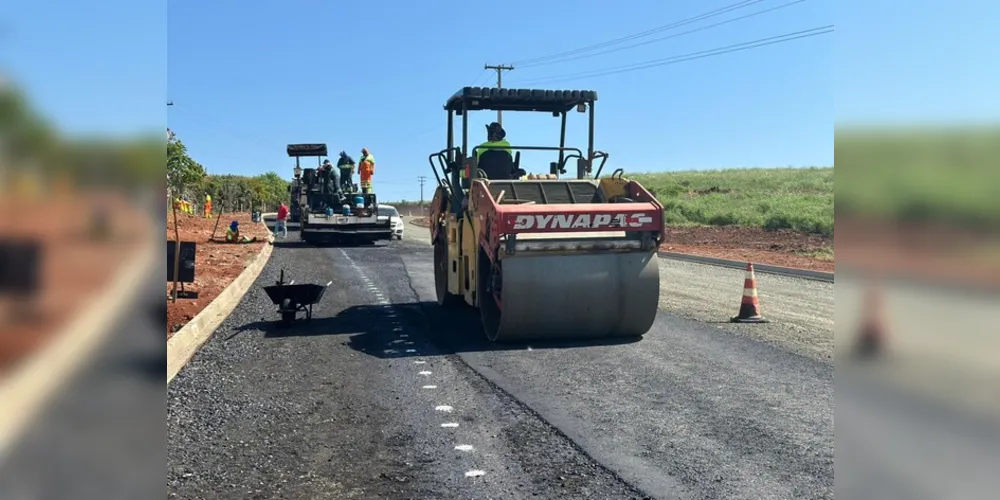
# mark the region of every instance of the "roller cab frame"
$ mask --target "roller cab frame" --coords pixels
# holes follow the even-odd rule
[[[600,177],[609,154],[594,149],[596,92],[588,90],[553,90],[464,87],[447,100],[447,147],[428,158],[438,183],[431,205],[431,242],[434,248],[435,280],[438,304],[446,307],[467,305],[479,309],[486,336],[493,341],[643,336],[654,322],[659,298],[659,276],[656,252],[666,233],[662,204],[639,183],[623,177],[621,168],[609,176]],[[468,113],[474,111],[543,112],[561,120],[558,146],[511,146],[513,157],[501,152],[485,152],[477,159],[478,146],[470,148]],[[566,146],[566,122],[572,110],[589,117],[587,151]],[[552,151],[554,157],[542,174],[529,173],[520,162],[520,151]],[[456,116],[461,118],[460,137],[456,138]],[[508,139],[519,137],[516,130],[508,130]],[[470,174],[463,184],[462,170]],[[565,177],[568,164],[574,172]]]
[[[343,200],[335,200],[333,195],[327,192],[320,171],[322,164],[322,158],[328,156],[327,144],[317,143],[315,144],[287,144],[287,155],[296,159],[295,179],[290,190],[298,208],[300,227],[300,238],[307,243],[323,243],[339,241],[349,241],[371,243],[382,240],[389,241],[392,236],[391,220],[378,217],[378,202],[376,194],[372,193],[363,194],[364,200],[363,206],[355,207],[353,201],[348,199],[349,213],[343,213]],[[301,169],[300,161],[301,157],[317,157],[317,167]]]

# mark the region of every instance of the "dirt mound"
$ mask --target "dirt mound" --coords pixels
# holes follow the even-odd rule
[[[834,241],[832,237],[786,230],[769,231],[761,228],[734,226],[667,227],[667,237],[660,250],[763,264],[830,272],[834,272],[834,258],[833,247]]]

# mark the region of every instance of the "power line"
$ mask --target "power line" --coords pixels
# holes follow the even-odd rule
[[[534,64],[541,61],[549,60],[614,45],[623,42],[647,36],[687,24],[719,15],[746,7],[763,1],[765,0],[744,0],[739,2],[695,16],[677,21],[641,32],[600,43],[564,52],[517,61],[511,63],[520,66],[528,64]]]
[[[520,85],[528,85],[558,81],[572,80],[617,74],[673,64],[750,49],[811,37],[833,32],[834,24],[810,29],[731,45],[692,53],[685,54],[623,66],[587,72],[557,76],[551,76],[517,83]]]
[[[543,66],[562,63],[616,52],[642,46],[667,40],[702,31],[727,24],[737,21],[750,18],[787,7],[806,1],[807,0],[795,0],[790,2],[742,16],[667,36],[641,42],[625,46],[590,54],[585,54],[553,61],[546,61],[522,65],[521,68]]]
[[[474,87],[478,86],[478,84],[483,77],[484,76],[488,74],[488,69],[486,68],[485,67],[473,81],[470,85],[470,87]]]

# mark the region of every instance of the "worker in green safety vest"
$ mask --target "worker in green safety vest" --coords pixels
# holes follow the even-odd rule
[[[510,143],[505,140],[506,132],[498,122],[493,122],[486,126],[487,130],[487,141],[479,145],[475,151],[477,162],[482,153],[488,150],[501,150],[506,152],[512,156]],[[471,173],[471,167],[468,163],[461,173],[462,181],[463,186],[467,187]]]

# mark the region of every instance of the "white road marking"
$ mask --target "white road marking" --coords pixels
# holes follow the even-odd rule
[[[435,410],[438,411],[449,412],[453,411],[453,407],[452,406],[444,405],[440,405],[435,407]]]
[[[415,353],[417,352],[416,349],[406,349],[405,353]],[[421,362],[417,364],[421,364],[424,362]]]
[[[405,345],[414,345],[415,343],[411,341],[407,341],[406,343],[405,341]],[[398,342],[402,342],[401,340]]]
[[[466,478],[467,477],[480,477],[486,474],[485,473],[485,472],[481,470],[470,470],[465,473]]]
[[[474,449],[472,445],[467,445],[461,444],[463,445],[456,445],[453,449],[460,451],[471,451]]]
[[[400,334],[399,337],[402,338],[408,338],[408,334]],[[401,330],[400,328],[399,330]]]
[[[422,371],[418,373],[419,375],[428,376],[432,374],[432,372],[430,371]]]
[[[435,385],[426,385],[421,388],[425,389],[435,389],[438,387]]]
[[[397,350],[393,349],[386,349],[382,351],[386,354],[390,354],[398,352]]]
[[[442,423],[441,426],[443,428],[455,428],[459,427],[459,424],[454,422],[449,422],[451,423]]]
[[[414,361],[414,364],[426,364],[426,361],[421,360],[418,360]],[[407,350],[408,353],[411,350]]]

